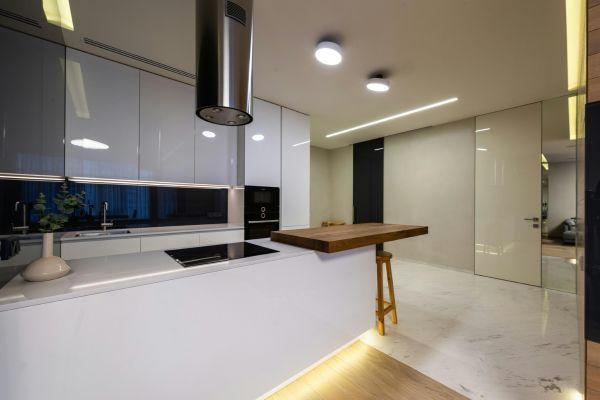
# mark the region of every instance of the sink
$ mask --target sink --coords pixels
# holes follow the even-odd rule
[[[113,230],[99,231],[80,232],[76,234],[75,233],[75,237],[95,237],[110,236],[114,235],[131,234],[131,231],[127,229],[111,229]]]

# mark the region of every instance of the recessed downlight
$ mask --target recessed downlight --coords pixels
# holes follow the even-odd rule
[[[74,139],[70,141],[71,144],[75,146],[81,147],[87,149],[104,150],[109,149],[109,145],[97,141],[85,138],[81,138],[83,139]]]
[[[375,92],[387,92],[390,88],[389,80],[385,79],[381,77],[374,77],[368,79],[366,85],[367,89],[368,89]]]
[[[204,137],[209,138],[213,138],[217,135],[214,132],[210,131],[203,131],[202,134]]]
[[[341,63],[342,59],[342,49],[337,43],[329,41],[321,41],[317,46],[315,52],[315,56],[317,60],[323,64],[331,66],[337,65]]]
[[[264,135],[260,134],[256,134],[251,137],[252,139],[253,140],[258,142],[259,141],[265,140],[264,139]]]

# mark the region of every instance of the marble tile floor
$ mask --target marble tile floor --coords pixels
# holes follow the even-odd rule
[[[412,262],[397,261],[392,265],[398,313],[398,325],[394,326],[386,319],[386,336],[380,337],[373,329],[362,336],[363,341],[471,399],[508,400],[581,400],[579,377],[579,355],[576,298],[574,294],[523,285]]]
[[[558,290],[572,293],[576,293],[576,266],[574,257],[570,259],[552,256],[542,255],[542,286],[546,288]]]

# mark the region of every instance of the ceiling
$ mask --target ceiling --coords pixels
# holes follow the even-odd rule
[[[255,0],[254,73],[254,95],[311,115],[311,139],[313,145],[333,148],[369,139],[469,117],[567,94],[566,42],[564,0],[294,0]],[[88,37],[193,73],[195,68],[195,0],[102,0],[70,0],[75,28],[74,32],[64,31],[52,26],[43,26],[53,39],[60,34],[67,45],[191,83],[190,79],[172,74],[87,45],[81,39]],[[458,96],[458,101],[450,105],[329,139],[324,138],[326,134],[442,100]],[[313,51],[318,40],[329,33],[339,36],[344,52],[344,62],[336,67],[323,66],[314,60]],[[389,93],[378,94],[367,91],[363,84],[369,74],[380,69],[388,71],[392,87]],[[2,7],[43,21],[39,0],[3,0]]]
[[[560,162],[575,162],[576,158],[576,144],[574,140],[570,140],[569,115],[568,96],[561,97],[547,100],[542,103],[542,152],[550,164]]]

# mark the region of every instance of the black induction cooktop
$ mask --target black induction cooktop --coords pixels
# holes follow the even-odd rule
[[[234,243],[206,246],[164,251],[164,252],[185,268],[195,266],[212,263],[243,258],[273,253],[279,252],[278,251],[246,242],[238,242]]]

